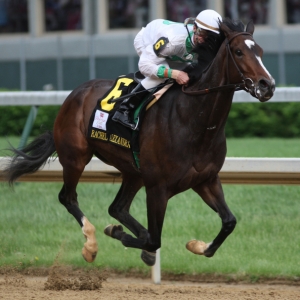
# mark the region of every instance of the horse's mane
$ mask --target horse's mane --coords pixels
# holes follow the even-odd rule
[[[216,56],[221,46],[225,39],[225,34],[220,28],[220,35],[210,31],[207,31],[207,35],[205,43],[199,44],[194,48],[193,52],[198,53],[198,62],[187,67],[185,70],[189,75],[190,79],[190,84],[194,83],[210,65]],[[227,26],[230,30],[238,32],[244,32],[244,24],[239,20],[233,20],[226,18],[218,24],[223,24]]]
[[[245,27],[242,21],[240,20],[232,20],[228,18],[226,18],[219,24],[223,24],[225,25],[231,30],[237,32],[244,32],[245,28]]]

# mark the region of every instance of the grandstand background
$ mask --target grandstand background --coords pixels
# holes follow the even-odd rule
[[[223,17],[227,16],[233,19],[242,19],[245,23],[252,18],[256,26],[254,38],[264,49],[263,61],[276,80],[277,85],[300,86],[299,66],[300,62],[300,0],[157,0],[0,0],[0,88],[22,90],[41,90],[45,89],[72,90],[78,85],[92,78],[114,78],[121,74],[125,74],[137,70],[137,64],[138,58],[133,47],[133,40],[139,29],[152,19],[163,18],[183,22],[186,17],[195,16],[203,9],[208,8],[217,10]]]

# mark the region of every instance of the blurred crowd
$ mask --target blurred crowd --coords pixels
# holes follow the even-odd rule
[[[109,0],[109,28],[140,28],[146,25],[149,21],[149,0]]]
[[[46,31],[50,31],[73,30],[78,30],[82,29],[82,19],[81,15],[82,7],[82,0],[44,0],[45,4],[45,26]]]
[[[73,30],[78,30],[82,29],[82,0],[41,0],[44,2],[45,24],[45,30],[48,31]],[[0,0],[0,33],[21,32],[28,32],[28,0]]]
[[[11,32],[28,32],[28,17],[27,0],[0,0],[0,33]]]
[[[186,18],[198,15],[199,12],[207,8],[207,1],[205,0],[166,0],[166,15],[167,13],[166,19],[178,22],[183,22]]]
[[[83,0],[40,0],[44,2],[45,24],[45,28],[46,32],[72,30],[78,30],[82,29],[82,12]],[[150,0],[107,0],[109,16],[109,28],[113,29],[122,28],[140,28],[149,22],[149,10]],[[247,23],[251,18],[256,24],[267,24],[269,10],[270,0],[226,0],[224,3],[224,17],[229,17],[232,19],[240,19]],[[28,0],[0,0],[0,33],[27,32],[29,27],[28,18]],[[182,22],[188,17],[195,16],[202,10],[207,8],[207,0],[165,0],[165,4],[166,18],[173,21]],[[287,23],[290,24],[300,23],[300,0],[284,0],[287,16]]]
[[[241,0],[237,1],[227,0],[225,3],[225,16],[234,19],[241,19],[244,23],[248,23],[250,19],[256,24],[267,24],[268,20],[269,0]],[[237,3],[237,5],[234,4]]]
[[[287,3],[287,22],[291,24],[298,23],[300,23],[300,0],[288,0],[286,1]]]

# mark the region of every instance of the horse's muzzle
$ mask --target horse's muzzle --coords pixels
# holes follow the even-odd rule
[[[269,79],[263,78],[258,81],[250,91],[251,95],[255,97],[261,101],[261,102],[265,102],[269,100],[273,95],[275,90],[275,81],[272,77]]]

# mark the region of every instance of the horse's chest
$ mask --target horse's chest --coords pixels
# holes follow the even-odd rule
[[[176,183],[176,186],[181,190],[185,190],[189,188],[205,182],[211,178],[215,178],[217,175],[219,171],[219,167],[217,166],[213,163],[209,163],[207,164],[196,164],[190,167],[184,175],[180,178],[179,182]]]
[[[195,169],[196,174],[207,176],[209,174],[217,174],[219,172],[220,166],[216,164],[213,162],[208,162],[205,164],[195,164],[193,167],[194,171]]]
[[[194,177],[198,178],[201,182],[201,180],[205,180],[211,177],[215,177],[219,172],[222,167],[223,163],[224,160],[217,156],[213,157],[214,156],[209,156],[194,162],[193,166],[192,166],[191,170],[194,174]]]

